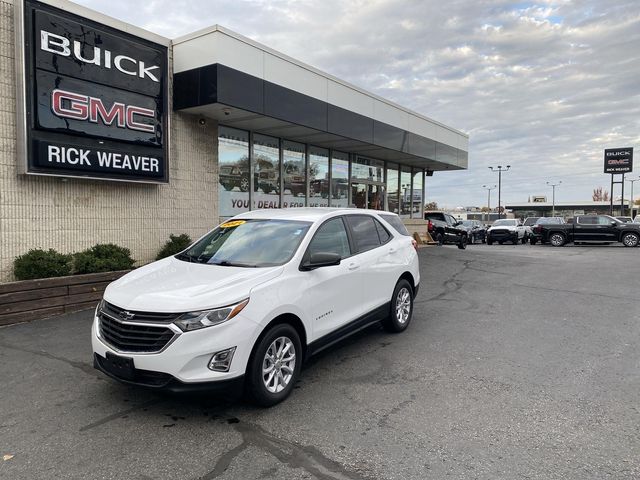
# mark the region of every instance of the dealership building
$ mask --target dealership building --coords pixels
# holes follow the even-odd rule
[[[382,209],[396,212],[410,223],[422,218],[426,178],[440,171],[468,168],[468,135],[352,85],[222,27],[214,26],[171,40],[66,1],[0,0],[0,259],[0,283],[12,280],[13,259],[33,248],[52,248],[67,254],[100,243],[114,243],[130,248],[139,265],[152,260],[170,234],[188,233],[194,239],[217,225],[221,220],[251,209],[319,206]]]

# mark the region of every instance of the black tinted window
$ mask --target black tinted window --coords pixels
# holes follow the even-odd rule
[[[411,236],[405,226],[397,215],[389,215],[381,214],[380,216],[386,221],[399,233],[406,236]]]
[[[381,244],[385,243],[389,240],[391,236],[387,230],[385,229],[383,225],[376,220],[374,220],[375,225],[377,230],[379,239]]]
[[[363,252],[378,247],[380,244],[379,238],[374,220],[372,217],[363,215],[349,215],[345,217],[351,228],[353,234],[357,252]]]
[[[351,254],[346,230],[342,218],[335,218],[324,223],[317,231],[309,245],[309,254],[318,253],[337,253],[343,258],[347,257]]]
[[[445,219],[445,215],[442,213],[437,213],[432,212],[428,213],[425,213],[425,219],[430,219],[435,220],[446,221]]]
[[[597,224],[597,217],[593,216],[582,216],[578,218],[578,222],[579,224],[588,225],[593,225]]]

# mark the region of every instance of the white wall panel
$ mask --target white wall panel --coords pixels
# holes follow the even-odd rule
[[[327,101],[328,79],[300,66],[268,53],[264,53],[264,80],[268,81],[309,96],[325,102]]]
[[[330,79],[328,82],[328,95],[327,100],[330,104],[373,118],[374,114],[374,109],[373,105],[374,99],[356,90]]]
[[[405,130],[409,130],[409,118],[411,115],[407,112],[403,110],[376,99],[374,99],[374,119]]]

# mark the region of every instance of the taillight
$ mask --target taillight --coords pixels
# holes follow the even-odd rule
[[[418,246],[418,244],[416,240],[412,238],[411,240],[412,244],[412,245],[417,252]]]
[[[431,232],[433,231],[433,227],[434,227],[432,222],[430,221],[432,220],[428,220],[428,231]]]

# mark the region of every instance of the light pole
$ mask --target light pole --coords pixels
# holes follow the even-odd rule
[[[498,171],[499,175],[498,192],[498,218],[501,218],[501,175],[503,171],[505,172],[509,170],[511,167],[510,165],[506,165],[506,167],[504,167],[500,165],[496,166],[498,167],[492,167],[494,166],[487,167],[493,172]]]
[[[552,217],[555,217],[555,187],[560,185],[562,182],[563,181],[558,181],[558,183],[554,184],[550,182],[547,181],[546,184],[552,187]]]
[[[496,188],[496,184],[491,187],[486,185],[483,185],[483,189],[484,188],[488,190],[488,198],[487,209],[488,207],[487,216],[487,222],[491,221],[490,220],[490,208],[491,190],[492,190]]]
[[[633,195],[634,184],[635,182],[640,180],[640,177],[639,177],[635,179],[627,179],[631,184],[631,198],[630,213],[633,218],[633,208],[635,204],[634,201],[634,193]]]

